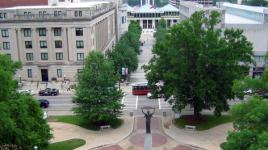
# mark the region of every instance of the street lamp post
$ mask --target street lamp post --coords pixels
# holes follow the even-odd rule
[[[140,109],[142,109],[142,113],[146,116],[144,116],[146,120],[145,119],[146,127],[146,132],[144,142],[144,149],[147,150],[152,150],[152,142],[151,127],[150,128],[151,118],[152,118],[154,113],[155,113],[155,108],[149,106],[145,106]]]

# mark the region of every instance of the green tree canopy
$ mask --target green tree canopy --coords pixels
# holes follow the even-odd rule
[[[8,100],[8,99],[16,90],[18,84],[16,80],[13,80],[13,77],[17,69],[19,69],[21,66],[22,65],[18,62],[13,62],[8,55],[0,54],[0,90],[0,101],[3,101]]]
[[[152,89],[157,89],[157,83],[163,82],[160,93],[164,93],[166,99],[172,104],[175,111],[180,111],[187,105],[191,105],[194,109],[194,114],[196,118],[200,118],[200,112],[204,109],[210,109],[214,108],[214,112],[216,115],[220,115],[222,111],[228,110],[227,100],[233,98],[234,94],[232,91],[233,80],[241,78],[245,70],[252,61],[252,45],[243,35],[241,30],[229,29],[223,30],[215,27],[220,21],[220,14],[213,10],[207,18],[203,11],[194,13],[189,19],[184,20],[180,23],[171,27],[167,34],[163,34],[166,38],[166,40],[160,44],[156,44],[153,51],[155,55],[147,67],[145,67],[146,72],[146,76]]]
[[[48,141],[52,136],[50,133],[50,129],[46,122],[43,118],[43,112],[38,103],[36,99],[29,95],[25,95],[16,93],[17,81],[13,80],[13,76],[18,68],[21,66],[19,62],[14,62],[6,55],[0,54],[0,115],[1,113],[0,122],[0,147],[5,146],[9,149],[32,149],[35,145],[40,148],[44,148],[48,146]]]
[[[268,101],[262,99],[258,97],[254,97],[247,102],[233,106],[230,112],[232,117],[233,117],[234,123],[233,121],[234,128],[235,130],[229,133],[227,138],[227,142],[223,144],[222,145],[221,147],[225,150],[264,150],[268,148],[268,125],[267,127],[268,121]]]
[[[85,67],[82,72],[78,75],[78,79],[79,83],[75,94],[74,101],[79,105],[75,110],[76,114],[80,115],[86,119],[91,124],[99,125],[104,124],[108,124],[112,122],[117,119],[121,113],[122,105],[120,101],[122,97],[122,91],[115,86],[117,82],[117,77],[114,68],[113,63],[104,57],[102,53],[94,51],[90,52],[85,61]]]

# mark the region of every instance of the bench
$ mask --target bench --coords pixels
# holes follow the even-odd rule
[[[104,126],[100,126],[100,130],[106,129],[110,128],[110,125],[102,125]]]
[[[196,126],[186,125],[185,124],[185,129],[189,129],[196,130]]]

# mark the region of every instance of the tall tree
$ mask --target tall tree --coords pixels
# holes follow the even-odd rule
[[[221,146],[223,150],[264,150],[268,148],[268,125],[267,127],[268,121],[268,103],[267,101],[257,97],[254,97],[247,102],[240,104],[238,104],[232,107],[230,112],[233,119],[233,125],[235,130],[229,133],[227,138],[227,142],[222,144]]]
[[[0,147],[4,146],[8,149],[33,149],[34,146],[38,146],[40,148],[44,148],[48,146],[48,141],[52,136],[50,133],[50,129],[47,123],[43,118],[43,112],[40,107],[36,99],[29,95],[25,95],[16,93],[17,81],[13,80],[13,77],[16,71],[20,66],[20,62],[14,62],[6,55],[0,54],[0,115],[1,113],[0,122]]]
[[[175,111],[180,111],[187,105],[191,105],[194,109],[194,114],[195,118],[200,119],[202,109],[210,109],[214,108],[214,112],[216,115],[220,115],[222,111],[228,110],[227,100],[233,98],[234,94],[232,91],[233,80],[242,77],[244,71],[252,61],[252,45],[243,35],[241,30],[228,29],[224,30],[215,27],[220,21],[220,15],[217,11],[212,11],[208,18],[203,11],[194,13],[191,17],[172,27],[168,30],[168,34],[163,34],[166,36],[166,40],[160,44],[155,46],[153,51],[155,55],[147,67],[145,67],[146,72],[146,76],[152,89],[157,89],[157,83],[164,82],[160,92],[164,94],[166,99],[172,104]]]
[[[80,115],[86,119],[89,124],[99,125],[106,124],[110,124],[114,122],[118,118],[121,113],[122,105],[119,100],[122,98],[122,91],[115,86],[117,82],[117,78],[116,74],[114,70],[113,63],[104,57],[102,53],[94,51],[90,52],[86,59],[85,63],[85,67],[81,73],[79,74],[78,79],[79,83],[75,94],[74,101],[79,105],[75,109],[76,114]]]
[[[16,80],[13,80],[13,75],[15,74],[16,70],[20,68],[21,66],[22,65],[18,62],[13,62],[8,55],[0,54],[0,90],[0,101],[8,100],[10,97],[16,90],[18,83]]]

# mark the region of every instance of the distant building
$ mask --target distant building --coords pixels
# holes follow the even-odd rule
[[[90,2],[82,2],[63,0],[50,0],[49,5],[31,6],[23,6],[6,8],[0,9],[0,29],[1,33],[0,38],[0,53],[4,53],[10,56],[13,60],[21,61],[23,65],[23,68],[17,72],[17,77],[21,76],[22,80],[33,81],[50,81],[55,78],[59,81],[66,79],[73,81],[76,79],[76,74],[80,72],[84,64],[84,58],[86,57],[87,53],[93,50],[98,50],[104,52],[109,49],[111,50],[116,41],[115,3],[106,1]]]
[[[169,4],[170,4],[176,7],[180,7],[179,6],[181,2],[193,2],[207,6],[212,6],[213,4],[213,0],[169,0]]]
[[[261,7],[249,6],[227,3],[217,3],[218,7],[225,10],[225,16],[224,27],[227,28],[234,28],[241,29],[244,31],[244,35],[246,36],[249,41],[253,43],[254,61],[255,59],[256,64],[254,67],[253,64],[250,71],[250,75],[254,77],[260,75],[264,70],[265,66],[267,63],[265,60],[265,56],[268,51],[268,7]]]
[[[146,1],[146,2],[143,6],[142,0],[141,1],[141,7],[132,7],[128,6],[128,11],[127,9],[128,17],[128,22],[133,21],[137,21],[140,25],[143,30],[154,30],[156,27],[160,19],[163,18],[165,21],[166,19],[167,26],[171,26],[174,24],[178,23],[180,19],[179,16],[179,9],[169,4],[166,5],[160,8],[155,8],[154,6],[154,2],[153,0],[151,4],[150,1]]]

